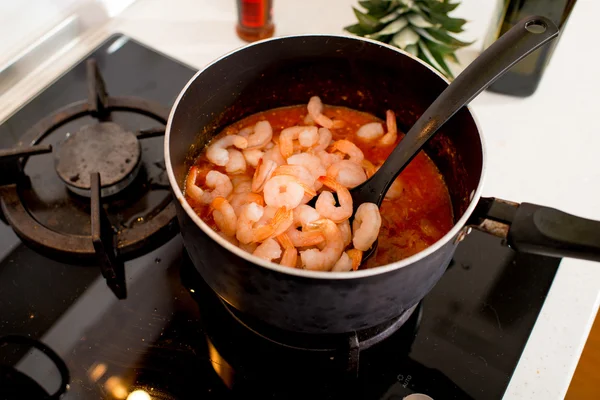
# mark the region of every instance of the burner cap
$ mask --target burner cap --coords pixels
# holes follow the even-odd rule
[[[59,176],[74,193],[84,196],[90,197],[90,173],[99,172],[101,180],[101,196],[103,197],[115,194],[127,187],[136,177],[141,165],[141,150],[139,142],[134,133],[126,131],[116,123],[110,122],[104,122],[96,124],[83,126],[78,132],[69,136],[59,148],[56,158],[56,170]]]

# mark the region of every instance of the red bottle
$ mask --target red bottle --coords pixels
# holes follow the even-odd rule
[[[272,0],[237,0],[238,12],[238,22],[236,29],[238,36],[247,42],[251,42],[271,37],[273,35],[275,27],[272,21]]]

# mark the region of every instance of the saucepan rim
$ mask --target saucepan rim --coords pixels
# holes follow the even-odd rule
[[[170,146],[171,128],[174,117],[180,102],[188,89],[203,72],[233,54],[255,46],[259,46],[272,41],[280,41],[293,38],[312,37],[335,38],[362,41],[393,50],[418,62],[449,84],[448,80],[438,71],[423,61],[407,52],[387,44],[365,38],[345,35],[323,34],[304,34],[276,37],[263,40],[241,47],[223,55],[199,70],[187,83],[178,96],[171,110],[166,127],[164,143],[164,155],[169,182],[176,199],[181,205],[190,219],[205,233],[214,241],[235,255],[249,262],[274,271],[303,278],[322,279],[358,279],[386,273],[408,266],[428,256],[437,251],[444,245],[455,237],[464,226],[476,206],[481,194],[486,167],[486,157],[485,146],[479,122],[469,106],[467,108],[476,126],[481,145],[482,165],[478,185],[475,191],[471,196],[470,203],[463,215],[443,237],[424,250],[414,255],[396,262],[382,266],[363,270],[343,272],[313,271],[287,267],[256,257],[227,241],[211,228],[195,213],[182,192],[175,177],[170,156]]]

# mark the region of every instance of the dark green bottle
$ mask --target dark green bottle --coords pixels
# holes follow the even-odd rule
[[[541,15],[547,17],[557,24],[562,33],[566,23],[577,0],[498,0],[499,2],[495,18],[488,32],[484,47],[487,47],[523,18],[534,15]],[[512,68],[506,74],[491,85],[488,90],[499,93],[523,97],[533,94],[537,88],[545,69],[560,38],[560,37],[551,43],[535,51]]]

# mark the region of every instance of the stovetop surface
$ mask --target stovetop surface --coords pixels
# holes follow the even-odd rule
[[[260,398],[333,398],[400,399],[411,393],[425,393],[435,399],[501,399],[544,301],[560,261],[544,257],[518,254],[500,244],[500,240],[475,231],[459,245],[450,268],[402,329],[389,338],[360,354],[358,379],[344,371],[344,351],[334,354],[308,354],[281,349],[247,332],[234,321],[204,283],[185,254],[179,235],[158,249],[126,263],[127,300],[118,300],[107,286],[97,267],[64,264],[43,257],[20,242],[6,225],[0,224],[0,335],[17,334],[41,340],[57,352],[67,364],[72,379],[64,399],[148,399],[144,392],[157,399],[238,398],[253,395]],[[92,53],[112,95],[135,95],[169,105],[195,71],[118,34]],[[11,147],[31,124],[68,103],[81,100],[85,91],[85,70],[82,63],[75,67],[0,126],[0,148]],[[58,373],[40,352],[12,346],[0,347],[0,363],[10,364],[32,376],[50,392],[58,386]],[[133,129],[146,129],[139,120],[122,120]],[[162,152],[162,140],[152,139],[155,146]]]

